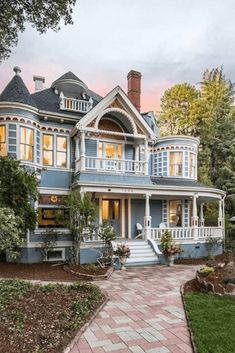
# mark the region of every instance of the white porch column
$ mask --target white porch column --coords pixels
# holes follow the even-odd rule
[[[145,239],[151,238],[151,224],[150,207],[149,200],[151,195],[147,194],[145,196],[146,203],[145,201],[145,208],[144,225],[144,231]]]
[[[128,206],[127,204],[128,212],[127,210],[128,216],[128,238],[131,239],[131,198],[132,197],[128,196]]]
[[[139,172],[139,145],[137,146],[136,144],[135,149],[135,173],[138,174]]]
[[[204,212],[203,211],[204,203],[201,203],[200,208],[200,227],[204,227]]]
[[[149,140],[145,139],[145,146],[144,153],[145,151],[144,155],[145,157],[144,156],[145,160],[145,175],[148,175],[148,161],[149,157],[148,150],[148,141]]]
[[[81,135],[80,148],[80,152],[81,166],[81,170],[85,170],[85,131],[81,131]]]
[[[218,218],[218,227],[222,227],[223,223],[223,214],[222,203],[222,199],[220,199],[219,202]]]
[[[79,169],[79,165],[78,165],[80,157],[80,148],[78,135],[77,134],[74,138],[75,144],[75,171],[76,173]]]
[[[195,193],[193,196],[193,210],[192,215],[191,222],[193,229],[193,234],[194,240],[198,240],[198,224],[197,207],[197,199],[198,195]]]

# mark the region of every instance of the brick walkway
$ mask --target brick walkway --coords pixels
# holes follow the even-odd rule
[[[115,271],[110,279],[107,281],[98,282],[98,285],[106,291],[110,297],[109,301],[86,331],[84,333],[77,344],[73,349],[71,353],[104,353],[108,352],[125,353],[166,353],[170,352],[177,353],[193,353],[190,342],[180,294],[180,285],[192,277],[195,273],[195,268],[178,265],[173,268],[162,266],[133,268],[122,271]]]

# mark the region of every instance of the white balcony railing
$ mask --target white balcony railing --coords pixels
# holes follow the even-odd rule
[[[88,101],[84,100],[77,99],[71,98],[62,97],[60,101],[60,109],[62,110],[73,111],[82,113],[86,113],[92,109],[93,105],[93,101],[91,100]]]
[[[85,157],[85,170],[93,170],[109,172],[118,173],[126,173],[141,174],[145,174],[145,166],[146,162],[142,161],[127,160],[115,159],[109,159],[93,157]]]
[[[201,240],[206,238],[209,237],[215,237],[222,238],[223,236],[222,228],[220,227],[200,227],[196,228],[190,227],[177,227],[173,228],[164,228],[166,229],[158,228],[151,228],[151,239],[158,241],[160,241],[161,237],[166,230],[170,231],[174,240],[178,241],[183,240],[197,239]]]

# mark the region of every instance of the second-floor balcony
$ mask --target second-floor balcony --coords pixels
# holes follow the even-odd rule
[[[146,175],[148,168],[148,163],[144,161],[140,161],[120,159],[116,159],[102,158],[85,156],[80,158],[80,159],[76,161],[76,171],[84,170],[89,171],[94,171],[112,173],[137,174],[140,175]]]
[[[93,102],[91,98],[89,101],[85,100],[77,99],[73,98],[61,97],[60,100],[60,108],[61,110],[72,111],[81,113],[85,113],[89,112],[92,108],[93,106]]]

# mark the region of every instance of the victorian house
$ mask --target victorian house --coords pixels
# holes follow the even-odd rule
[[[141,73],[131,70],[127,76],[128,90],[127,95],[118,85],[103,98],[91,90],[87,85],[71,72],[66,73],[54,81],[49,88],[44,89],[45,77],[34,76],[36,93],[30,94],[21,77],[20,68],[14,67],[15,74],[0,96],[0,156],[9,155],[20,160],[24,164],[38,171],[40,176],[39,197],[35,207],[38,211],[38,223],[35,231],[27,233],[27,240],[22,250],[21,261],[29,263],[42,261],[41,249],[43,234],[50,228],[57,230],[59,235],[53,249],[47,253],[48,260],[65,260],[69,255],[71,240],[68,230],[56,221],[57,214],[65,212],[63,208],[63,197],[71,192],[71,189],[78,189],[82,193],[89,193],[97,203],[99,211],[97,223],[101,224],[103,220],[110,220],[120,240],[129,243],[132,251],[129,262],[134,264],[145,263],[160,263],[161,256],[158,246],[161,236],[166,229],[170,229],[174,238],[184,249],[183,256],[206,256],[206,240],[209,236],[224,239],[224,192],[197,182],[197,157],[200,140],[187,136],[171,136],[161,137],[153,112],[140,113],[141,89]],[[95,262],[98,255],[98,251],[103,245],[98,236],[94,235],[83,240],[80,260],[84,263]],[[218,201],[218,226],[205,225],[203,213],[204,204],[213,201]],[[222,244],[216,251],[222,252]]]

